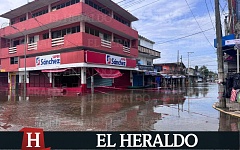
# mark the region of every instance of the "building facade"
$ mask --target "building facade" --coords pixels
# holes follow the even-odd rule
[[[153,62],[154,58],[155,59],[161,58],[161,53],[158,51],[153,49],[155,42],[152,41],[140,35],[139,34],[138,45],[139,55],[137,59],[137,70],[133,72],[133,87],[137,87],[152,86],[155,84],[155,80],[158,74],[157,73],[154,69]]]
[[[225,33],[222,35],[224,35],[222,38],[222,47],[224,59],[224,72],[226,76],[237,72],[237,52],[236,48],[235,39],[239,39],[240,37],[240,21],[239,23],[240,15],[240,0],[228,0],[228,13],[225,17],[224,21]],[[216,49],[217,47],[217,41],[215,38],[214,45]]]
[[[162,86],[166,87],[169,86],[181,86],[185,84],[186,78],[185,74],[186,70],[186,68],[184,64],[179,62],[177,63],[162,63],[154,64],[154,67],[157,71],[158,73],[159,71],[162,77],[162,81],[161,82]]]
[[[54,88],[65,89],[68,91],[78,91],[85,92],[91,85],[91,76],[95,87],[126,87],[132,85],[131,72],[136,68],[136,59],[138,56],[138,32],[131,28],[131,24],[138,19],[115,3],[111,1],[101,0],[43,0],[39,1],[34,1],[1,15],[1,17],[6,18],[10,20],[10,25],[4,28],[0,29],[0,37],[1,41],[0,58],[1,66],[0,81],[1,85],[12,90],[17,89],[22,89],[26,81],[28,91],[31,89],[50,89]]]

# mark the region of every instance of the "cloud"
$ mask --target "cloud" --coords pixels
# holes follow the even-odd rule
[[[198,0],[187,0],[198,22],[202,29],[200,29],[193,16],[185,1],[183,0],[171,3],[171,2],[164,0],[160,0],[160,1],[146,7],[133,12],[133,14],[139,18],[139,21],[134,23],[133,26],[138,30],[140,34],[156,42],[154,49],[161,51],[162,58],[155,61],[160,63],[167,62],[176,62],[177,60],[178,51],[180,51],[180,55],[182,55],[184,64],[188,64],[188,52],[195,52],[191,55],[190,60],[194,60],[193,64],[201,66],[203,65],[212,64],[209,68],[215,71],[217,67],[216,59],[216,50],[211,46],[214,45],[213,40],[215,37],[215,32],[212,24],[209,15],[206,11],[202,13],[199,9],[206,9],[205,5],[198,5],[204,1]],[[186,38],[170,42],[164,43],[163,42],[167,41],[195,33],[200,31],[210,29],[211,30],[204,32],[205,36],[203,34],[199,34]],[[141,4],[136,5],[128,11],[134,10],[138,7],[141,7],[155,0],[150,1],[146,1]],[[210,14],[211,18],[215,19],[213,10]]]

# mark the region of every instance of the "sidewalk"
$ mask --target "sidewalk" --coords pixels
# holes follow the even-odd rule
[[[240,103],[234,102],[230,102],[228,99],[227,101],[227,105],[226,103],[227,108],[221,108],[217,107],[219,106],[219,103],[217,102],[213,104],[213,108],[223,113],[236,117],[240,118]]]

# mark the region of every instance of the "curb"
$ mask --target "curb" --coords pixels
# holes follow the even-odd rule
[[[229,115],[232,116],[240,118],[240,113],[233,112],[229,112],[221,109],[221,108],[216,107],[216,103],[214,103],[212,107],[217,110],[221,112]]]

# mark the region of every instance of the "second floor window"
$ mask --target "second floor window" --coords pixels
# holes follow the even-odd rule
[[[10,60],[10,64],[18,64],[18,57],[11,57]]]
[[[147,65],[151,66],[152,64],[152,62],[151,61],[147,61]]]
[[[29,43],[34,43],[34,37],[29,37]]]
[[[15,47],[20,44],[20,41],[19,40],[15,40],[14,42],[13,40],[13,47]]]
[[[49,33],[45,33],[44,35],[43,33],[43,39],[49,39]]]
[[[130,42],[128,40],[124,40],[119,38],[114,37],[114,42],[121,44],[126,47],[130,47]]]

